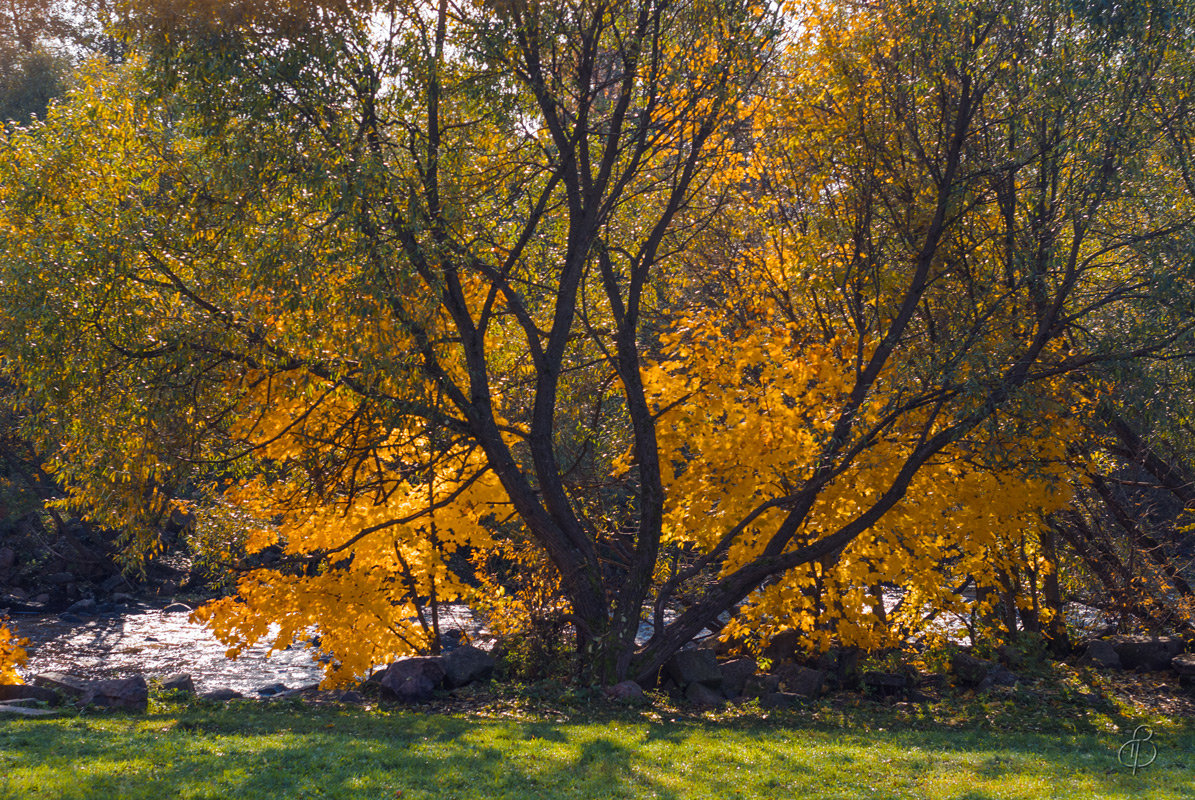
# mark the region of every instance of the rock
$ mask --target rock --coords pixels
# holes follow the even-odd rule
[[[780,685],[783,690],[806,698],[815,698],[821,694],[827,675],[824,671],[797,665],[787,665],[776,672],[780,678]]]
[[[1122,664],[1120,658],[1111,642],[1103,639],[1098,639],[1089,643],[1080,659],[1081,663],[1087,663],[1103,668],[1122,669]]]
[[[226,702],[230,700],[239,699],[243,698],[243,694],[238,691],[228,688],[218,688],[201,694],[200,698],[211,701],[218,702]]]
[[[496,662],[488,653],[474,646],[462,645],[450,651],[441,658],[444,672],[444,683],[449,688],[457,688],[475,682],[489,680],[492,676]]]
[[[773,674],[757,674],[749,677],[745,683],[743,688],[742,695],[746,697],[762,697],[768,694],[778,692],[780,688],[780,676]]]
[[[678,686],[685,687],[696,683],[712,689],[720,688],[722,676],[715,654],[710,650],[702,648],[678,651],[667,663],[665,669]]]
[[[906,694],[910,686],[910,681],[905,674],[874,671],[869,671],[862,674],[860,683],[866,693],[875,697],[889,697],[897,695]]]
[[[55,715],[60,713],[56,710],[0,704],[0,715],[13,715],[31,717],[41,717]]]
[[[952,671],[960,683],[965,686],[976,687],[980,685],[996,665],[992,662],[961,652],[957,652],[952,657],[951,663]]]
[[[289,691],[289,687],[282,683],[276,683],[257,689],[257,694],[263,697],[272,697],[286,693]]]
[[[446,654],[465,645],[468,640],[463,630],[453,628],[445,632],[441,636],[441,653]]]
[[[183,603],[171,603],[162,609],[162,614],[187,613],[192,613],[193,609],[189,606]]]
[[[7,570],[13,567],[16,561],[16,553],[11,547],[2,547],[0,550],[0,570]]]
[[[85,622],[86,620],[78,614],[71,612],[64,612],[58,615],[59,621],[70,624],[80,624]]]
[[[402,702],[416,703],[428,701],[444,680],[445,672],[441,657],[428,656],[402,659],[393,663],[376,676],[378,681],[389,696]]]
[[[1125,669],[1156,670],[1167,669],[1173,657],[1183,652],[1183,641],[1176,637],[1121,636],[1112,636],[1109,640]]]
[[[186,673],[178,673],[163,678],[161,684],[163,690],[183,692],[190,694],[196,694],[196,688],[193,681],[192,676]]]
[[[994,687],[1009,687],[1016,686],[1020,681],[1020,677],[1015,673],[1002,666],[995,666],[984,678],[977,687],[982,691],[988,690]]]
[[[50,573],[43,578],[41,582],[52,585],[65,585],[75,582],[75,576],[69,572]]]
[[[365,700],[365,696],[356,691],[351,690],[347,690],[340,693],[336,698],[337,701],[350,704],[362,704]]]
[[[85,612],[94,611],[97,607],[97,602],[93,599],[82,599],[68,606],[67,612]]]
[[[760,707],[767,709],[790,708],[801,701],[802,696],[794,693],[784,692],[769,692],[760,697]]]
[[[792,659],[801,643],[802,635],[800,631],[791,629],[782,631],[774,636],[762,653],[763,657],[775,663]]]
[[[688,702],[695,705],[708,706],[721,706],[726,702],[721,692],[707,686],[699,682],[695,682],[689,684],[685,692],[685,697]]]
[[[43,592],[35,596],[33,602],[38,605],[43,606],[49,603],[51,599],[51,594]]]
[[[118,588],[128,583],[122,575],[114,575],[104,580],[100,585],[101,592],[109,593],[113,592]]]
[[[50,688],[24,684],[0,684],[0,702],[31,700],[57,704],[60,698],[57,692]]]
[[[1185,653],[1172,657],[1170,665],[1172,670],[1182,679],[1195,679],[1195,654],[1191,653]]]
[[[84,696],[88,690],[88,682],[59,672],[49,672],[33,676],[31,680],[33,685],[51,690],[72,699],[78,699]]]
[[[80,700],[81,704],[109,708],[143,712],[147,710],[148,694],[146,682],[140,675],[130,678],[95,681],[88,684],[86,692]]]
[[[743,657],[723,662],[719,667],[722,677],[721,686],[723,694],[728,698],[732,699],[742,695],[747,681],[752,676],[758,671],[758,663],[752,658]]]
[[[604,692],[607,698],[616,702],[628,705],[645,705],[650,702],[639,684],[631,680],[627,680],[606,688]]]
[[[117,604],[122,604],[135,602],[135,598],[132,594],[118,592],[112,594],[110,598],[111,602]]]

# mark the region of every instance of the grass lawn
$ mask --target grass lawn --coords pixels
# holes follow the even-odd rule
[[[1137,800],[1195,797],[1195,720],[1133,719],[1111,711],[1053,707],[1021,697],[933,706],[884,705],[867,701],[821,702],[792,711],[764,712],[757,709],[701,714],[662,705],[648,710],[613,710],[599,704],[497,703],[467,715],[280,703],[176,704],[155,701],[147,715],[80,713],[45,719],[0,720],[0,798],[344,798],[621,798],[947,798],[967,800],[994,798],[1131,798]],[[1134,776],[1117,763],[1117,750],[1138,722],[1154,724],[1157,761]]]

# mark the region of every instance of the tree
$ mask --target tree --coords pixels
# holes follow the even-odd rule
[[[1093,390],[1081,378],[1090,365],[1165,348],[1188,334],[1191,223],[1182,145],[1161,135],[1187,85],[1189,8],[1146,9],[1113,26],[1049,3],[816,6],[804,14],[724,0],[460,4],[214,5],[185,12],[154,4],[135,19],[144,59],[92,72],[47,125],[8,137],[0,214],[5,347],[22,382],[47,408],[38,425],[64,442],[57,467],[82,504],[123,519],[161,515],[174,488],[200,481],[253,521],[252,549],[279,542],[287,562],[245,577],[240,596],[211,610],[212,625],[233,644],[256,640],[280,621],[279,645],[315,624],[346,675],[393,654],[435,646],[435,604],[465,591],[448,559],[518,528],[552,560],[591,679],[649,678],[680,646],[747,601],[738,630],[801,626],[874,645],[884,583],[910,585],[909,622],[922,599],[945,603],[944,578],[994,580],[1042,557],[1029,524],[1065,501],[1066,420]],[[1085,332],[1132,299],[1165,322],[1120,347]],[[646,642],[635,640],[645,611],[656,623]]]

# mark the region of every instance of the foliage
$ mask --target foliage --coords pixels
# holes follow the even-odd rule
[[[153,551],[157,523],[190,486],[247,521],[246,550],[281,549],[281,563],[245,574],[238,593],[200,614],[235,650],[264,637],[281,647],[318,629],[334,681],[365,673],[376,661],[437,648],[438,606],[469,595],[463,561],[505,551],[523,563],[551,562],[536,595],[558,578],[582,662],[596,681],[648,676],[708,624],[737,613],[726,632],[764,639],[789,626],[807,630],[812,648],[833,640],[877,648],[925,629],[924,609],[966,610],[956,592],[974,585],[982,614],[998,593],[1049,622],[1058,559],[1041,519],[1071,499],[1080,416],[1106,391],[1102,364],[1180,352],[1192,328],[1193,215],[1181,110],[1190,84],[1191,6],[1170,4],[1109,21],[1049,3],[814,4],[799,9],[735,0],[636,0],[458,5],[413,0],[394,4],[129,4],[127,33],[140,54],[117,66],[88,66],[69,102],[0,143],[0,346],[38,413],[27,422],[48,447],[74,506],[125,532],[130,554]],[[905,597],[895,610],[880,601],[895,584]],[[646,642],[636,641],[645,613],[656,625]]]
[[[7,618],[0,618],[0,684],[19,684],[23,682],[17,671],[26,661],[27,655],[23,647],[28,642],[17,637],[7,625]]]

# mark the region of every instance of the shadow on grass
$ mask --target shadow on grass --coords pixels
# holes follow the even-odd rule
[[[1195,748],[1195,727],[1170,731],[1157,774],[1130,779],[1115,764],[1116,735],[1068,724],[1053,732],[1000,728],[1001,715],[988,704],[980,725],[920,718],[896,709],[866,709],[853,715],[814,707],[773,717],[703,719],[695,716],[664,720],[647,712],[561,722],[307,708],[237,704],[226,707],[199,707],[143,716],[98,715],[55,720],[0,722],[0,798],[299,798],[412,798],[571,797],[586,798],[657,797],[672,800],[694,797],[941,797],[953,800],[986,800],[993,797],[1182,797],[1157,790],[1169,780],[1190,782],[1190,770],[1177,755]]]

